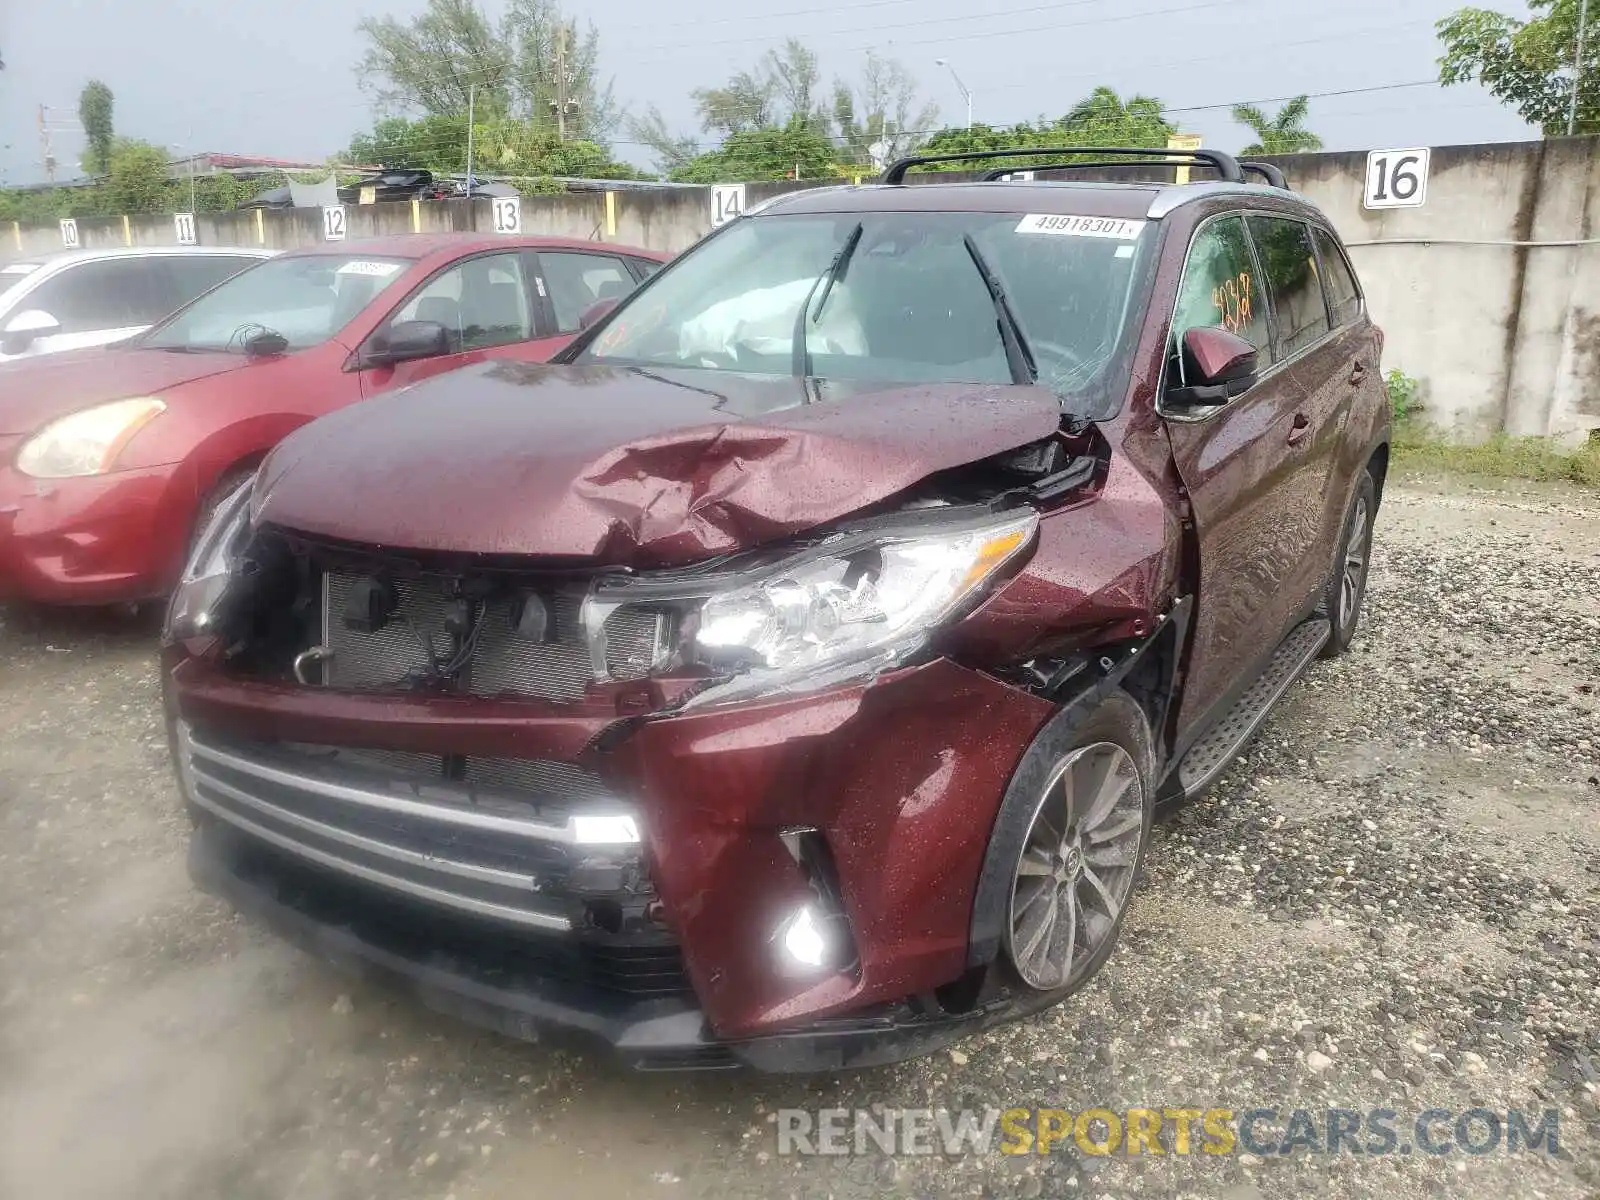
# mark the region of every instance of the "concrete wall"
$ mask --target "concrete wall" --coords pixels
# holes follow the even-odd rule
[[[1365,153],[1304,155],[1279,159],[1293,186],[1322,207],[1350,247],[1375,317],[1387,334],[1385,363],[1419,379],[1427,416],[1440,427],[1471,438],[1497,431],[1575,437],[1600,426],[1600,246],[1586,244],[1600,219],[1600,137],[1434,149],[1425,207],[1378,212],[1363,209]],[[709,189],[661,189],[611,192],[578,193],[522,199],[523,230],[679,252],[710,228]],[[492,228],[489,200],[347,206],[348,236]],[[202,214],[197,218],[200,243],[294,247],[323,239],[319,210]],[[142,217],[78,221],[84,246],[174,243],[171,216]],[[59,229],[0,227],[0,262],[61,248]],[[748,204],[804,186],[808,184],[752,184]]]

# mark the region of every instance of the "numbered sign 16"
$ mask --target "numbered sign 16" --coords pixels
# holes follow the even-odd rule
[[[1367,160],[1364,207],[1368,209],[1419,207],[1425,203],[1431,151],[1427,147],[1371,151]]]
[[[717,227],[737,219],[743,214],[746,200],[745,184],[732,184],[730,185],[713,185],[711,190],[712,206],[712,227]]]
[[[326,241],[340,241],[346,238],[346,214],[344,205],[323,206],[324,237]]]
[[[497,196],[492,199],[493,229],[496,234],[517,234],[521,233],[520,208],[520,197]]]
[[[197,240],[195,218],[193,213],[179,213],[174,215],[174,223],[177,240],[180,245],[197,245]]]
[[[80,245],[79,235],[76,220],[72,218],[60,219],[59,225],[63,244],[68,249],[78,249]]]

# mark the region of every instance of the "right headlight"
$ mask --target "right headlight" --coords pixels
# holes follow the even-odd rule
[[[691,703],[720,703],[772,694],[811,690],[870,675],[903,660],[924,645],[931,633],[980,599],[997,574],[1032,545],[1038,525],[1038,514],[1029,511],[961,518],[932,517],[915,525],[886,526],[839,535],[804,551],[748,569],[744,577],[707,587],[698,606],[688,612],[682,658],[711,668],[728,679],[696,695]],[[639,582],[660,594],[664,580],[641,577]],[[626,605],[629,586],[623,583],[616,598]]]
[[[214,630],[218,607],[230,583],[232,565],[248,533],[249,502],[255,479],[254,475],[227,496],[214,511],[197,539],[168,610],[166,636],[169,641],[211,634]]]
[[[156,397],[142,396],[115,401],[72,413],[53,421],[24,442],[17,453],[16,466],[20,472],[33,478],[48,479],[99,475],[111,470],[121,452],[140,430],[166,410],[165,402]]]

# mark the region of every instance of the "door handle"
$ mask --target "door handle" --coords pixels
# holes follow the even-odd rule
[[[1287,442],[1292,446],[1296,446],[1302,443],[1309,433],[1311,426],[1310,420],[1304,413],[1297,413],[1294,418],[1289,432],[1287,436]]]
[[[1367,368],[1361,361],[1357,360],[1353,365],[1349,377],[1349,382],[1352,386],[1360,384],[1365,377]]]

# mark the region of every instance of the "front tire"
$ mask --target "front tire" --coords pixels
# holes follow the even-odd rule
[[[1374,522],[1377,507],[1375,482],[1369,471],[1363,471],[1357,483],[1320,609],[1328,616],[1331,627],[1330,637],[1318,655],[1325,659],[1335,658],[1347,652],[1355,636],[1369,576]]]
[[[1031,768],[1020,771],[1014,784],[1026,788],[1033,801],[1031,821],[1013,865],[1003,940],[1004,961],[1017,982],[1047,1006],[1078,991],[1101,969],[1116,944],[1142,865],[1154,806],[1154,754],[1148,721],[1139,706],[1124,692],[1115,691],[1082,723],[1046,731],[1030,750]]]

